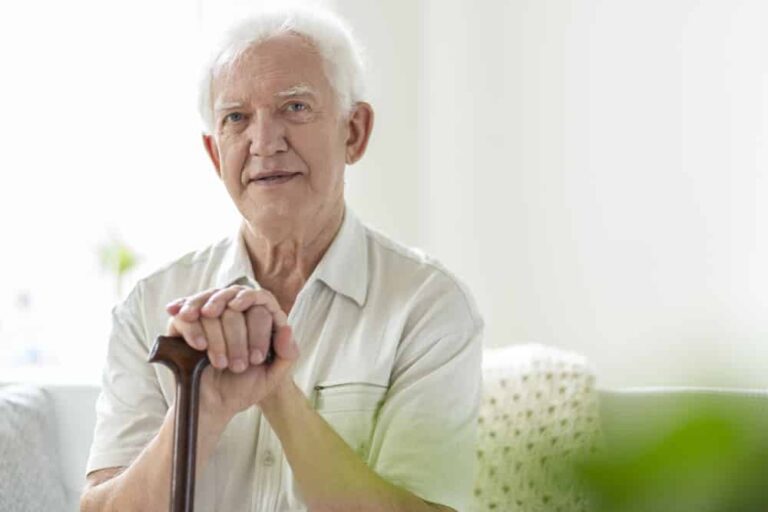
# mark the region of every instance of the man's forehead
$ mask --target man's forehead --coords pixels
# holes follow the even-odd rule
[[[317,98],[323,97],[330,86],[325,75],[325,71],[318,55],[312,52],[293,59],[291,55],[282,55],[278,52],[272,53],[268,47],[257,46],[245,52],[241,57],[218,71],[212,83],[212,91],[217,98],[214,103],[214,109],[219,101],[228,102],[257,96],[261,99],[277,99],[298,96],[313,96]],[[258,51],[261,55],[248,54],[253,51]]]

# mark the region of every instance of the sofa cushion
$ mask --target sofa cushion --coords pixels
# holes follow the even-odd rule
[[[1,385],[0,390],[0,510],[7,512],[59,511],[67,500],[59,469],[56,448],[51,441],[51,424],[48,417],[51,412],[50,402],[42,389],[24,385]]]
[[[526,344],[484,351],[484,390],[479,419],[478,468],[473,511],[535,512],[544,511],[577,512],[587,510],[586,497],[573,479],[568,461],[574,461],[593,449],[599,438],[598,396],[595,389],[593,371],[583,356],[537,344]]]

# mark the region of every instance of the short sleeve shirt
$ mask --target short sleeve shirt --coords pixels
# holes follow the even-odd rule
[[[474,475],[476,427],[481,389],[482,320],[467,288],[442,266],[419,251],[402,246],[363,224],[348,207],[339,231],[297,297],[288,319],[301,352],[293,370],[293,379],[318,412],[358,455],[381,477],[431,502],[466,511],[470,501]],[[102,380],[102,389],[96,405],[97,421],[86,471],[130,465],[158,431],[175,396],[175,380],[169,368],[146,361],[155,338],[165,332],[168,316],[163,306],[174,299],[236,283],[257,287],[240,226],[236,233],[204,249],[187,254],[138,282],[127,298],[113,309],[113,325]],[[225,429],[208,464],[196,477],[195,501],[198,511],[306,511],[279,440],[256,405],[236,415]]]

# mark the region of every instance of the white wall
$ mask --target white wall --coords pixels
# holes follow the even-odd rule
[[[485,316],[489,347],[536,340],[582,352],[592,360],[604,385],[685,384],[768,385],[768,322],[764,313],[768,280],[767,180],[768,156],[768,2],[761,0],[421,0],[305,0],[333,6],[349,19],[369,54],[371,99],[377,112],[374,138],[365,159],[348,171],[348,200],[364,218],[387,233],[436,255],[470,285]],[[197,52],[222,25],[262,4],[256,0],[137,0],[108,8],[92,0],[37,0],[0,6],[0,57],[14,73],[0,84],[0,110],[3,114],[0,189],[0,367],[33,341],[45,347],[46,363],[95,378],[101,365],[114,297],[109,277],[98,273],[96,249],[114,229],[145,258],[133,279],[173,257],[228,233],[238,217],[200,147],[195,101]],[[32,305],[21,319],[16,302],[29,291]]]
[[[350,2],[334,3],[360,31],[376,65],[374,102],[381,119],[373,146],[350,193],[352,205],[365,210],[365,217],[400,238],[413,241],[437,256],[471,285],[487,321],[487,344],[497,346],[535,340],[582,352],[594,362],[603,385],[692,384],[768,386],[768,321],[764,312],[768,279],[768,206],[768,62],[764,51],[768,46],[768,3],[757,0],[661,1],[618,0],[469,2],[457,0]]]

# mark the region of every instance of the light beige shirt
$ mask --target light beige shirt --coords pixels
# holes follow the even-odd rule
[[[294,381],[313,403],[318,412],[377,474],[426,500],[464,511],[469,505],[474,475],[476,426],[481,390],[481,337],[483,324],[469,291],[441,265],[421,253],[398,244],[367,227],[347,208],[341,229],[298,296],[288,318],[302,353],[294,368]],[[155,338],[164,333],[168,317],[163,305],[174,299],[236,283],[257,285],[240,230],[234,235],[203,250],[190,253],[140,281],[126,299],[113,309],[113,325],[97,408],[97,423],[86,471],[129,465],[158,431],[175,393],[174,375],[166,366],[146,362]],[[196,511],[306,511],[279,441],[257,406],[237,414],[224,432],[209,463],[196,479]]]

